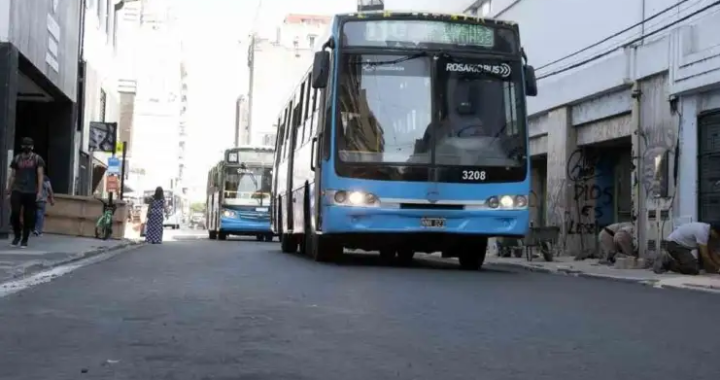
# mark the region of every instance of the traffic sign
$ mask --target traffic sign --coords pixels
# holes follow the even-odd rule
[[[107,172],[109,174],[116,175],[120,175],[121,171],[121,162],[119,158],[112,156],[108,158],[107,165],[108,165]]]
[[[113,175],[107,175],[106,178],[106,191],[109,192],[117,193],[119,188],[119,180],[117,176]]]

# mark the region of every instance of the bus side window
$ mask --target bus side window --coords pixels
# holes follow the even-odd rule
[[[289,154],[293,155],[298,146],[301,141],[303,131],[302,129],[302,125],[300,122],[300,114],[302,109],[302,105],[303,104],[299,103],[294,106],[292,113],[293,115],[292,119],[293,121],[293,128],[296,130],[292,137],[293,140],[291,141],[290,148],[291,150]]]
[[[281,151],[282,143],[282,135],[284,132],[284,126],[283,122],[282,117],[279,117],[277,123],[277,131],[275,145],[275,152],[279,152]],[[274,164],[278,164],[281,160],[279,155],[275,153]]]
[[[312,73],[309,73],[307,79],[305,87],[306,88],[304,110],[303,123],[305,126],[305,136],[303,140],[303,144],[311,140],[313,132],[311,121],[312,121],[311,115],[312,109],[310,108],[311,100],[310,102],[311,93]]]
[[[310,128],[310,132],[308,140],[312,140],[316,136],[317,132],[318,117],[317,113],[318,99],[317,100],[318,93],[318,89],[312,89],[312,104],[310,110],[310,118],[309,122]]]
[[[333,123],[332,118],[334,86],[334,76],[335,72],[334,67],[334,53],[330,54],[329,76],[326,88],[322,90],[324,103],[323,106],[324,110],[323,127],[323,139],[322,143],[323,151],[323,160],[329,160],[331,156],[331,144],[333,133],[332,129]]]
[[[287,160],[290,140],[290,136],[292,133],[293,128],[292,119],[291,112],[292,114],[292,102],[286,107],[286,129],[284,139],[282,157],[283,155],[283,160]]]
[[[296,107],[296,122],[297,134],[295,138],[295,142],[294,147],[302,146],[304,139],[304,128],[303,117],[304,103],[306,102],[305,95],[305,89],[306,83],[304,80],[301,84],[299,92],[299,101]]]

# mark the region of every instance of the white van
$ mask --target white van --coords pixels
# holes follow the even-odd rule
[[[179,229],[180,227],[181,217],[180,213],[176,212],[173,213],[165,216],[165,218],[163,222],[163,227],[170,227],[173,229]]]

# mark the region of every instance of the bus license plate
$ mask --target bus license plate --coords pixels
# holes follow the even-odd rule
[[[421,218],[421,224],[423,227],[430,228],[444,228],[447,221],[443,218],[438,218],[424,217],[426,218]]]

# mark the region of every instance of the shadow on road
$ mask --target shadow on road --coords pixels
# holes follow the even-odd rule
[[[380,257],[378,253],[374,252],[348,252],[346,251],[339,260],[332,263],[317,263],[317,265],[333,265],[347,267],[378,267],[398,269],[429,269],[436,270],[457,271],[462,272],[457,263],[442,261],[438,258],[432,258],[427,255],[421,254],[408,264],[401,263],[396,260],[386,260]],[[519,273],[513,271],[494,268],[483,268],[480,272],[487,273],[515,275]],[[313,261],[310,257],[299,253],[291,254],[291,256],[306,260]],[[476,272],[468,271],[465,273],[478,273]],[[278,253],[282,254],[279,250],[278,246]]]

